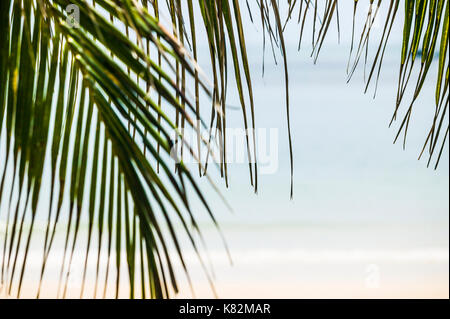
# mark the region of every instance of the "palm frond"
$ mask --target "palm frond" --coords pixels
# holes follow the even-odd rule
[[[88,214],[89,226],[85,259],[84,279],[94,231],[99,237],[97,258],[96,293],[101,282],[105,293],[112,280],[115,286],[115,296],[119,296],[122,256],[125,252],[130,287],[130,296],[134,298],[136,274],[140,273],[142,292],[154,298],[169,297],[169,292],[178,290],[169,244],[175,246],[180,263],[187,272],[171,212],[175,212],[194,248],[198,252],[192,229],[199,231],[188,201],[188,187],[194,190],[215,222],[210,208],[183,161],[177,161],[176,172],[169,168],[174,142],[170,134],[175,131],[179,139],[192,151],[178,128],[162,110],[162,103],[173,108],[192,130],[200,132],[202,126],[194,121],[189,113],[197,114],[194,107],[173,76],[161,68],[161,61],[155,63],[145,51],[153,47],[171,70],[174,60],[208,92],[207,86],[198,76],[198,68],[177,38],[164,29],[156,18],[148,13],[147,9],[134,1],[113,2],[106,0],[95,1],[95,5],[81,1],[2,1],[2,30],[7,36],[2,38],[1,73],[2,119],[6,158],[1,177],[1,203],[7,203],[1,213],[6,221],[5,232],[2,242],[2,258],[1,281],[7,293],[20,296],[39,203],[45,200],[48,204],[40,281],[45,279],[48,258],[53,248],[58,227],[64,222],[64,253],[60,269],[58,295],[65,298],[75,250],[80,240],[80,225],[84,212]],[[79,8],[79,26],[71,25],[66,11],[72,4]],[[157,93],[159,104],[138,84],[140,80]],[[114,254],[116,278],[111,278],[108,271]],[[128,28],[135,34],[136,44],[120,28]],[[99,278],[99,265],[107,265],[104,279]],[[6,180],[8,168],[13,170],[13,181]],[[152,161],[162,168],[159,175],[154,168]],[[43,173],[46,165],[51,166],[49,176]],[[42,198],[45,189],[49,190],[50,198]],[[100,260],[104,251],[108,260]],[[104,18],[109,12],[111,20]],[[41,284],[36,292],[39,297]],[[138,255],[142,262],[137,264]]]

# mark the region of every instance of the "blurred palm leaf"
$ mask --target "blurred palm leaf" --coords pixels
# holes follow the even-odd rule
[[[119,296],[121,277],[126,276],[130,284],[130,297],[166,298],[178,290],[174,257],[190,279],[174,223],[180,223],[201,260],[197,237],[200,232],[188,196],[190,189],[198,197],[215,223],[212,212],[193,177],[182,161],[176,160],[174,170],[169,166],[185,152],[198,159],[199,175],[205,175],[210,158],[218,156],[218,167],[228,186],[226,150],[226,104],[229,62],[233,71],[245,128],[255,128],[255,110],[240,1],[200,1],[115,0],[13,0],[0,2],[0,132],[4,162],[0,174],[0,218],[7,222],[1,242],[1,282],[8,293],[20,296],[37,214],[43,202],[47,203],[45,238],[42,244],[42,262],[37,296],[46,277],[47,261],[54,245],[57,228],[62,226],[64,254],[60,266],[58,296],[65,297],[75,251],[80,241],[80,223],[86,216],[88,224],[81,292],[83,296],[89,258],[94,258],[96,265],[94,296],[105,296],[109,284],[114,287],[115,297]],[[434,117],[424,148],[428,145],[430,162],[438,144],[436,167],[448,135],[448,56],[448,1],[405,0],[404,4],[405,16],[398,96],[393,121],[397,118],[403,96],[418,55],[421,51],[420,68],[413,98],[400,127],[406,136],[413,104],[419,94],[429,70],[436,50],[440,51]],[[254,3],[246,3],[248,10],[259,14],[265,44],[267,35],[275,56],[275,48],[279,47],[283,56],[286,87],[286,101],[291,167],[291,197],[293,190],[293,155],[290,128],[287,54],[283,36],[285,26],[297,9],[301,36],[307,19],[311,16],[313,56],[316,61],[334,16],[339,25],[339,0],[290,0],[287,20],[282,19],[277,1],[258,0]],[[351,49],[348,69],[350,78],[363,55],[367,65],[367,48],[373,22],[382,3],[372,0],[358,45]],[[367,81],[367,87],[375,75],[377,81],[393,22],[400,7],[400,0],[390,0],[383,32]],[[209,45],[212,85],[208,82],[197,65],[198,28],[204,29]],[[254,129],[246,140],[250,182],[257,192],[257,166]],[[203,92],[210,97],[212,114],[207,125],[200,115],[200,96]],[[172,28],[164,28],[160,21],[162,6],[169,12]],[[185,129],[197,133],[197,149],[184,138]],[[212,140],[219,145],[218,155],[210,147]],[[201,146],[208,149],[206,158],[201,158]],[[176,252],[176,258],[169,253],[171,246]],[[187,86],[193,84],[193,97]],[[360,1],[354,0],[355,13]],[[44,199],[44,188],[51,195]],[[121,273],[122,265],[126,265],[126,274]]]
[[[130,296],[134,298],[136,273],[140,273],[141,295],[158,298],[169,297],[169,282],[176,293],[177,287],[168,240],[175,248],[182,266],[186,268],[170,212],[174,211],[196,251],[198,247],[191,229],[198,229],[188,201],[187,188],[192,187],[212,217],[211,211],[198,187],[182,161],[176,163],[176,172],[168,168],[174,139],[170,135],[172,128],[183,138],[175,125],[161,109],[161,101],[173,108],[184,122],[197,132],[202,128],[190,116],[195,109],[178,84],[178,77],[171,74],[173,60],[190,76],[197,74],[195,63],[188,56],[177,38],[162,28],[157,19],[149,14],[146,8],[132,1],[97,1],[93,4],[82,1],[2,1],[2,30],[7,36],[2,38],[2,123],[4,127],[6,164],[3,168],[0,190],[2,202],[7,202],[5,235],[2,241],[2,260],[1,279],[6,291],[20,296],[40,195],[43,189],[50,189],[49,205],[40,281],[45,277],[46,264],[63,214],[69,218],[64,221],[64,255],[61,265],[58,295],[65,297],[83,211],[89,213],[89,226],[85,262],[85,275],[93,233],[97,231],[98,239],[96,292],[99,284],[99,266],[106,264],[106,274],[103,281],[104,291],[110,281],[109,270],[113,253],[116,263],[115,292],[119,294],[121,255],[124,246],[130,287]],[[155,50],[166,60],[167,72],[151,59],[146,50]],[[79,26],[67,16],[72,4],[79,8]],[[14,172],[12,182],[7,180],[5,173],[9,164]],[[45,164],[51,166],[51,175],[42,181]],[[121,28],[134,33],[137,42],[132,42]],[[149,93],[153,89],[160,98],[157,104]],[[31,217],[29,228],[24,226],[28,213]],[[101,262],[101,253],[106,249],[107,259]],[[159,175],[151,163],[158,163]],[[17,200],[13,198],[14,191],[19,193]],[[198,85],[205,86],[196,75]],[[146,83],[146,91],[138,82]],[[135,261],[139,255],[141,263]]]

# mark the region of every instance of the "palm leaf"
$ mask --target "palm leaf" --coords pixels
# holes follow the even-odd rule
[[[228,89],[228,69],[233,71],[243,117],[243,126],[253,132],[246,141],[250,183],[258,190],[255,133],[255,109],[240,1],[200,1],[97,0],[13,0],[0,2],[0,136],[4,161],[0,169],[0,219],[6,221],[1,242],[1,283],[8,294],[21,296],[37,216],[44,213],[45,229],[37,297],[48,275],[48,260],[54,249],[57,231],[62,234],[63,257],[60,263],[57,297],[66,297],[76,251],[86,235],[80,296],[87,292],[86,275],[91,258],[95,263],[94,297],[107,296],[112,289],[116,298],[122,292],[121,278],[127,277],[130,297],[165,298],[178,291],[176,264],[180,264],[190,282],[188,266],[184,260],[180,236],[187,236],[202,263],[202,257],[197,238],[202,235],[190,205],[190,193],[199,198],[213,222],[217,225],[212,211],[193,176],[182,160],[184,152],[197,159],[199,175],[207,177],[208,164],[213,158],[228,187],[226,131],[226,100]],[[432,65],[435,51],[439,51],[438,73],[433,118],[422,153],[428,147],[429,165],[434,155],[438,166],[448,135],[449,71],[448,47],[449,3],[443,0],[405,0],[371,1],[360,36],[354,34],[360,28],[354,20],[348,67],[350,79],[363,57],[365,70],[369,64],[368,49],[373,23],[382,5],[388,4],[388,12],[381,37],[366,80],[366,90],[380,75],[383,58],[398,10],[403,7],[405,12],[397,101],[392,120],[400,116],[402,102],[416,64],[420,65],[412,100],[402,119],[396,139],[403,133],[405,142],[413,107]],[[252,21],[261,23],[264,50],[268,36],[274,58],[278,48],[283,56],[286,91],[286,105],[291,168],[291,198],[293,193],[293,145],[290,132],[288,69],[283,31],[297,9],[300,32],[299,48],[307,19],[312,27],[312,57],[317,61],[334,16],[339,29],[339,0],[313,1],[288,1],[287,17],[283,20],[278,1],[257,0],[246,4]],[[197,64],[197,40],[209,42],[210,62],[212,73],[211,85]],[[200,118],[200,98],[202,94],[209,96],[212,110],[209,118]],[[160,21],[162,6],[169,12],[171,28],[165,28]],[[188,143],[184,136],[185,129],[197,133],[197,147]],[[81,223],[86,217],[88,222],[87,235],[80,231]],[[355,0],[353,16],[360,10],[360,1]],[[197,31],[204,28],[206,39],[199,39]],[[176,231],[175,223],[181,224],[185,234]],[[201,157],[202,147],[208,150],[206,158]],[[71,19],[78,8],[79,20]],[[253,20],[252,12],[259,13],[259,19]],[[214,151],[213,143],[218,145],[218,156]]]
[[[80,224],[85,211],[90,217],[84,269],[86,273],[93,231],[98,231],[97,278],[95,289],[103,282],[104,292],[112,280],[115,284],[115,296],[119,296],[122,256],[125,252],[131,286],[130,297],[134,296],[134,284],[137,272],[149,274],[141,278],[143,290],[151,297],[169,297],[169,292],[178,290],[173,263],[168,246],[175,245],[180,263],[186,268],[169,210],[175,211],[194,247],[198,251],[190,225],[199,231],[189,205],[187,188],[191,185],[212,217],[212,212],[183,162],[178,162],[176,173],[168,167],[173,143],[170,134],[173,129],[180,133],[158,104],[140,87],[136,78],[155,90],[165,103],[176,110],[185,123],[195,131],[201,130],[188,113],[196,110],[171,74],[166,72],[145,53],[144,41],[156,49],[170,67],[174,60],[191,76],[199,73],[194,61],[187,56],[181,43],[163,28],[155,17],[151,16],[145,8],[133,2],[96,1],[94,5],[81,1],[2,1],[3,29],[8,36],[2,39],[2,122],[5,126],[7,160],[1,175],[1,202],[6,202],[6,228],[3,242],[1,279],[7,293],[20,296],[39,201],[46,200],[49,204],[46,232],[42,253],[41,282],[45,280],[47,261],[54,245],[56,231],[64,216],[68,217],[64,230],[64,254],[60,268],[58,296],[66,297],[75,250],[80,239]],[[66,8],[73,3],[80,9],[80,27],[74,27],[67,22]],[[105,249],[107,255],[105,279],[99,279],[100,257]],[[132,29],[139,42],[134,44],[120,29],[120,25]],[[144,262],[136,266],[136,240],[141,244],[140,257]],[[114,254],[116,279],[107,275]],[[14,171],[14,180],[11,184],[6,179],[8,164]],[[40,193],[49,186],[51,198],[42,200]],[[163,169],[159,177],[150,161],[155,161]],[[114,22],[106,20],[100,9],[110,13]],[[49,164],[52,170],[49,177],[44,174],[44,166]],[[31,218],[30,228],[23,227],[28,214]],[[206,89],[206,85],[196,75],[196,83]],[[16,201],[12,194],[16,192],[20,193]],[[93,227],[97,218],[98,229]],[[47,148],[52,155],[46,157]]]

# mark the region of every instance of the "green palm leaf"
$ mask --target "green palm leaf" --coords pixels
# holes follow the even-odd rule
[[[177,285],[172,259],[168,252],[169,241],[176,247],[181,264],[186,268],[169,210],[173,210],[197,250],[191,226],[198,230],[189,205],[187,190],[190,184],[212,216],[210,209],[191,175],[182,162],[177,163],[177,173],[168,167],[173,143],[169,133],[176,127],[153,99],[138,84],[135,77],[148,84],[166,104],[174,108],[192,129],[200,130],[185,107],[194,108],[172,76],[162,70],[145,52],[143,43],[154,46],[167,61],[176,60],[191,77],[197,72],[193,60],[186,56],[179,41],[161,27],[158,21],[142,7],[137,7],[131,2],[96,1],[96,6],[80,1],[59,1],[20,1],[2,2],[2,14],[6,13],[6,39],[2,39],[2,117],[6,132],[6,163],[13,166],[14,180],[10,185],[6,178],[7,165],[3,168],[1,184],[2,201],[8,202],[6,212],[6,231],[3,243],[1,280],[8,293],[20,295],[41,189],[51,187],[43,254],[41,281],[45,278],[46,263],[54,243],[55,234],[63,215],[69,216],[65,226],[64,256],[61,265],[58,295],[65,297],[75,249],[79,240],[79,228],[84,210],[89,213],[89,236],[86,249],[86,268],[95,218],[98,218],[98,232],[101,240],[106,240],[107,247],[98,244],[97,265],[100,265],[100,253],[105,248],[108,254],[106,277],[103,282],[104,291],[111,280],[108,275],[112,255],[115,250],[116,271],[115,290],[118,297],[122,248],[124,244],[131,288],[130,297],[134,296],[136,241],[141,244],[142,272],[148,274],[141,278],[144,289],[152,298],[169,297],[169,282],[176,293]],[[76,4],[80,10],[80,27],[68,24],[65,7]],[[135,44],[119,30],[119,25],[132,28],[141,43]],[[51,176],[46,180],[42,180],[46,160],[51,166]],[[99,10],[99,6],[111,14],[113,22],[106,20]],[[31,226],[26,230],[24,225],[28,212],[31,216]],[[159,176],[150,161],[156,161],[162,170]],[[19,199],[16,203],[11,194],[19,191]],[[169,231],[162,229],[163,219]],[[26,201],[24,206],[19,205],[22,198]],[[197,77],[199,85],[206,87]],[[46,157],[47,148],[52,155]]]

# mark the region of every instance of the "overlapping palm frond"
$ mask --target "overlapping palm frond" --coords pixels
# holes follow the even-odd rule
[[[189,192],[198,197],[215,224],[214,216],[193,176],[182,160],[184,151],[197,159],[199,175],[206,175],[210,158],[216,158],[219,170],[228,186],[226,131],[226,102],[228,86],[228,68],[233,71],[243,117],[243,126],[252,133],[247,135],[246,148],[249,166],[250,183],[257,192],[258,182],[255,135],[255,109],[242,15],[243,1],[119,0],[0,0],[0,151],[0,219],[4,224],[0,231],[1,284],[7,293],[20,297],[37,216],[43,212],[45,228],[37,297],[48,272],[48,261],[54,247],[58,229],[63,236],[63,254],[58,275],[59,279],[58,296],[65,297],[76,250],[84,250],[84,264],[80,295],[84,293],[88,260],[96,260],[94,297],[105,296],[109,286],[116,297],[120,295],[122,277],[128,277],[130,297],[166,298],[178,290],[174,262],[180,263],[189,280],[188,268],[183,257],[179,236],[186,235],[201,260],[197,238],[200,231],[190,205]],[[438,147],[437,165],[448,135],[449,70],[448,57],[448,0],[406,0],[403,44],[397,103],[393,120],[399,115],[401,102],[413,68],[421,53],[419,74],[413,98],[400,127],[406,135],[413,106],[432,64],[435,51],[439,50],[438,74],[433,122],[424,146],[429,148],[430,160]],[[250,14],[257,13],[263,33],[265,46],[267,36],[273,51],[278,46],[283,57],[286,87],[286,105],[291,166],[291,197],[293,190],[293,156],[290,130],[288,68],[283,29],[299,8],[300,40],[308,17],[312,15],[313,55],[316,61],[333,18],[339,23],[338,0],[314,1],[288,1],[289,8],[287,20],[281,16],[277,0],[246,2]],[[368,15],[357,46],[352,44],[348,68],[350,79],[362,56],[367,61],[368,43],[374,19],[382,3],[371,0]],[[389,0],[387,19],[366,84],[378,78],[384,54],[394,21],[403,3],[398,0]],[[197,64],[199,41],[208,41],[210,60],[200,62],[212,66],[212,81],[208,81]],[[211,116],[206,120],[200,116],[200,96],[203,91],[210,99]],[[185,130],[196,132],[197,146],[190,144],[184,137]],[[86,238],[81,239],[80,224],[86,217],[89,223]],[[165,28],[160,20],[163,8],[168,13],[171,27]],[[182,224],[184,235],[176,231],[174,223]],[[218,155],[211,148],[212,142],[219,145]],[[200,27],[207,38],[199,39]],[[355,12],[362,1],[355,0]],[[209,151],[202,157],[201,147]],[[177,256],[170,253],[172,247]]]

